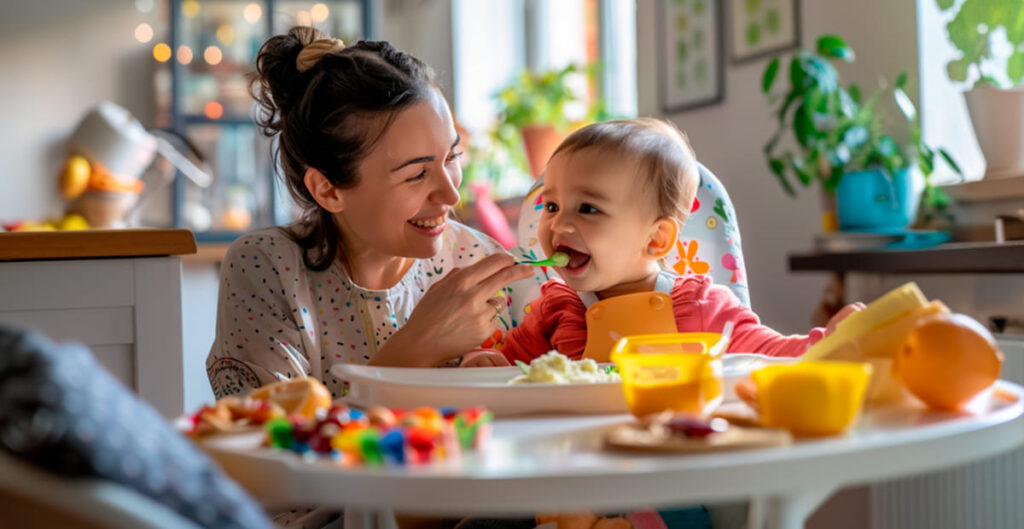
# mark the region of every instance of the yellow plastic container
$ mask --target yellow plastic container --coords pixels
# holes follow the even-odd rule
[[[839,434],[852,424],[860,411],[872,370],[871,364],[864,363],[827,361],[804,361],[787,365],[773,365],[754,371],[751,375],[757,389],[762,423],[766,426],[784,428],[799,436],[822,436]]]
[[[635,416],[640,417],[668,410],[696,413],[710,413],[722,400],[722,361],[719,353],[711,347],[720,340],[721,335],[714,333],[672,333],[623,337],[612,350],[611,359],[618,367],[623,380],[623,389],[626,401]]]

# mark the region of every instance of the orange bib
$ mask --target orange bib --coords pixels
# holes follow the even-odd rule
[[[678,333],[671,296],[661,292],[641,292],[608,298],[593,304],[586,312],[587,339],[583,357],[593,359],[598,362],[609,362],[612,349],[621,338],[633,335]]]

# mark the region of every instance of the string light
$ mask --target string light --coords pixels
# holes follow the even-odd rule
[[[200,8],[200,3],[196,0],[185,0],[182,4],[182,14],[187,18],[193,18],[199,14]]]
[[[223,108],[221,104],[215,101],[209,101],[204,107],[204,115],[208,118],[212,120],[220,119],[223,115]]]
[[[193,51],[187,46],[183,45],[178,47],[177,54],[177,59],[180,64],[185,65],[190,64],[193,58]]]
[[[312,26],[312,18],[309,12],[304,10],[299,10],[296,15],[296,24],[302,26]]]
[[[161,63],[166,62],[171,58],[172,52],[170,46],[162,42],[155,45],[153,49],[153,55],[154,59]]]
[[[208,46],[204,51],[203,55],[206,62],[211,65],[215,65],[220,63],[223,57],[222,52],[217,46]]]
[[[252,24],[256,23],[261,18],[262,14],[262,9],[260,5],[254,2],[246,5],[243,10],[243,17],[248,23]]]
[[[310,15],[313,22],[317,23],[325,21],[329,15],[329,9],[327,5],[323,3],[315,3],[310,10]]]
[[[135,29],[134,33],[135,37],[139,42],[143,43],[147,43],[153,38],[154,34],[152,27],[148,24],[144,23],[140,23]]]
[[[216,31],[216,37],[222,44],[229,45],[232,43],[235,37],[235,33],[233,27],[227,23],[219,25]]]

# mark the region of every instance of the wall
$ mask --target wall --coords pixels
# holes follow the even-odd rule
[[[125,107],[149,126],[153,115],[153,69],[148,46],[134,40],[134,27],[147,19],[128,0],[91,0],[75,2],[52,0],[17,1],[3,0],[0,9],[0,64],[3,80],[0,84],[0,115],[4,118],[0,131],[0,219],[35,218],[61,213],[64,208],[56,189],[56,177],[65,153],[63,143],[84,113],[101,100],[111,100]]]
[[[377,0],[378,38],[389,41],[400,49],[411,53],[433,68],[451,105],[454,83],[453,77],[454,73],[452,43],[452,0]]]
[[[796,199],[788,198],[767,168],[762,148],[774,130],[774,123],[760,89],[760,81],[767,59],[736,65],[731,64],[726,55],[725,96],[722,103],[670,116],[687,133],[699,157],[726,185],[737,209],[753,305],[765,322],[783,332],[805,332],[813,309],[824,286],[824,276],[819,274],[790,274],[787,270],[787,254],[809,248],[814,234],[820,231],[821,208],[816,188],[803,190]],[[873,86],[879,73],[894,78],[897,72],[906,70],[914,79],[917,67],[915,7],[913,2],[822,0],[800,1],[802,43],[813,46],[817,36],[827,33],[840,34],[857,53],[857,62],[840,68],[841,80],[858,82],[862,87]],[[660,115],[657,103],[657,87],[655,0],[637,0],[639,115]]]

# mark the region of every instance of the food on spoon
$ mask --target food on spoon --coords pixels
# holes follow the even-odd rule
[[[559,384],[576,383],[592,383],[615,382],[621,381],[621,376],[612,368],[602,368],[592,359],[572,360],[556,351],[552,350],[536,358],[528,365],[521,362],[517,362],[524,373],[509,381],[510,384],[532,383],[555,383]]]

